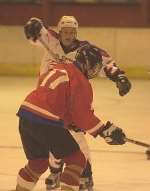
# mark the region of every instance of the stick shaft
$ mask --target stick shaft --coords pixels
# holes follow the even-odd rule
[[[126,141],[134,144],[148,148],[150,148],[150,144],[143,142],[131,139],[127,138],[125,138]]]

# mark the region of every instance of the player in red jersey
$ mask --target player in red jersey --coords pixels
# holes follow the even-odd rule
[[[91,43],[86,41],[82,41],[77,38],[78,27],[78,23],[74,16],[63,16],[58,23],[58,34],[50,28],[46,29],[40,19],[34,18],[30,19],[25,26],[25,33],[27,38],[31,40],[37,44],[44,43],[44,48],[46,48],[45,54],[42,60],[42,63],[40,67],[40,75],[46,72],[55,64],[59,62],[63,62],[64,61],[68,63],[75,59],[77,52],[81,47],[86,46]],[[122,96],[126,95],[130,89],[131,85],[129,81],[120,69],[116,65],[114,60],[110,57],[106,51],[99,48],[99,51],[102,57],[102,66],[100,70],[99,69],[99,74],[103,74],[116,83],[119,90],[119,94]],[[83,132],[82,132],[76,127],[72,126],[72,130],[70,131],[74,137],[78,142],[82,151],[83,151],[85,155],[88,160],[85,170],[82,175],[81,182],[80,190],[87,190],[92,191],[93,183],[91,165],[90,154],[88,146]],[[59,185],[59,179],[62,167],[62,163],[55,159],[51,152],[50,154],[50,167],[52,174],[46,180],[47,190],[50,190]],[[113,78],[114,74],[117,74],[117,80]],[[93,48],[95,47],[93,44]],[[40,37],[40,42],[39,40]]]
[[[17,114],[19,117],[19,130],[24,150],[28,163],[19,171],[17,181],[16,191],[32,191],[41,175],[47,170],[49,163],[49,150],[53,153],[56,158],[61,158],[65,164],[65,167],[60,177],[61,190],[68,191],[79,191],[80,177],[85,167],[87,161],[78,144],[68,130],[69,126],[73,125],[95,137],[99,136],[104,138],[108,144],[120,145],[125,143],[125,135],[121,129],[108,121],[105,125],[94,113],[92,106],[93,95],[92,88],[88,79],[94,77],[101,67],[101,56],[99,55],[99,51],[88,46],[77,52],[76,61],[71,64],[57,64],[48,72],[41,77],[37,88],[27,95],[24,101],[21,105]]]

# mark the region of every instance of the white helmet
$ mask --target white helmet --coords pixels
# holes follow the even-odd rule
[[[58,23],[58,31],[62,31],[60,30],[65,27],[69,27],[77,29],[78,27],[78,23],[75,17],[73,16],[63,16]]]

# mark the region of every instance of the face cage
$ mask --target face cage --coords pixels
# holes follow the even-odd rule
[[[85,55],[86,61],[85,65],[84,63],[83,66],[83,72],[85,76],[89,79],[91,79],[97,76],[101,69],[101,67],[100,63],[93,64],[95,65],[93,66],[92,68],[90,63],[89,63],[87,55]]]

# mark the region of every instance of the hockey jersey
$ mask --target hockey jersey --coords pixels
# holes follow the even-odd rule
[[[42,59],[42,62],[40,68],[40,75],[46,72],[53,67],[53,65],[59,62],[65,61],[65,62],[69,63],[75,60],[75,57],[77,52],[79,48],[87,44],[91,44],[87,41],[81,41],[77,39],[74,41],[70,47],[65,48],[61,42],[60,42],[58,33],[50,29],[48,29],[48,30],[43,27],[42,31],[41,32],[41,37],[44,43],[54,54],[53,55],[48,52],[46,48],[46,50],[44,55]],[[105,72],[104,69],[108,68],[108,70],[114,72],[118,69],[115,63],[115,62],[109,54],[104,50],[99,48],[99,50],[102,56],[102,66],[100,73],[101,76],[105,76]],[[56,56],[53,56],[54,55]]]
[[[91,86],[89,82],[74,64],[56,64],[53,69],[41,76],[40,78],[38,87],[27,96],[21,106],[18,112],[18,116],[26,118],[42,124],[46,124],[60,126],[67,128],[72,123],[82,130],[87,132],[93,135],[95,135],[96,132],[103,124],[99,118],[95,116],[94,111],[92,107],[93,95]]]

